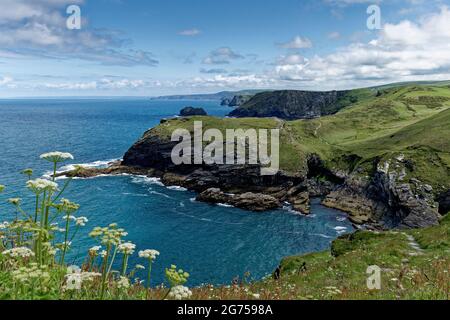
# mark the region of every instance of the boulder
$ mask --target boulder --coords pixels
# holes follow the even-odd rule
[[[207,112],[202,108],[186,107],[180,111],[180,116],[184,117],[195,116],[207,116]]]

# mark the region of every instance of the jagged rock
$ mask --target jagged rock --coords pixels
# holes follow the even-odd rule
[[[180,111],[180,116],[184,117],[195,116],[207,116],[207,112],[202,108],[186,107]]]
[[[230,117],[276,117],[289,120],[300,119],[309,119],[318,117],[323,115],[332,114],[346,106],[339,103],[340,99],[346,96],[347,92],[343,91],[317,92],[288,90],[283,91],[265,92],[257,94],[237,109],[230,113]]]
[[[289,201],[292,205],[293,209],[302,213],[306,215],[310,214],[310,202],[309,193],[310,192],[307,191],[300,193],[293,197],[289,198]]]
[[[210,188],[201,193],[197,198],[198,202],[199,201],[216,204],[219,203],[229,204],[242,209],[258,212],[276,209],[280,207],[280,203],[277,199],[273,197],[268,195],[252,193],[250,192],[242,194],[234,195],[236,194],[228,194],[223,192],[218,188]]]

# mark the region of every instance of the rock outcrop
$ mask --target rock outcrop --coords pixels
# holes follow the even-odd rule
[[[195,116],[207,116],[207,112],[202,108],[186,107],[180,111],[180,116],[184,117]]]
[[[199,194],[196,200],[208,203],[219,204],[219,203],[232,205],[232,206],[246,210],[252,211],[259,212],[276,209],[282,205],[280,203],[275,197],[267,195],[254,193],[249,192],[241,194],[231,194],[222,192],[219,188],[211,188],[206,190]]]
[[[210,203],[223,203],[247,210],[259,212],[278,208],[287,203],[300,213],[310,214],[310,197],[321,197],[325,206],[348,212],[352,222],[365,225],[373,229],[408,228],[419,228],[437,225],[441,217],[439,210],[443,214],[449,211],[449,192],[444,193],[436,200],[432,187],[414,178],[407,178],[406,170],[411,170],[411,165],[404,156],[380,158],[376,158],[364,169],[355,164],[359,159],[354,156],[345,156],[351,164],[348,169],[336,169],[328,166],[316,155],[312,154],[306,161],[306,171],[294,174],[281,171],[272,176],[262,176],[260,165],[176,165],[172,162],[171,154],[176,142],[171,142],[169,137],[161,133],[157,127],[146,132],[143,137],[132,146],[124,156],[122,162],[112,163],[108,168],[98,169],[78,169],[64,174],[70,176],[90,177],[100,174],[118,174],[127,173],[159,177],[165,185],[177,185],[199,193],[198,200]]]
[[[348,92],[344,91],[317,92],[305,91],[285,90],[285,91],[264,92],[257,94],[238,108],[230,113],[230,117],[275,117],[286,120],[305,119],[309,119],[331,114],[335,113],[347,105],[343,98],[347,97]]]

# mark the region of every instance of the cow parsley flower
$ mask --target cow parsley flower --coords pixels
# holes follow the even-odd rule
[[[176,300],[184,300],[189,299],[192,295],[192,291],[188,290],[190,289],[181,285],[179,285],[172,288],[168,296]]]
[[[108,251],[104,250],[100,252],[100,256],[101,258],[105,258],[107,256],[107,252]]]
[[[98,256],[99,252],[100,251],[102,247],[100,246],[95,246],[89,249],[89,254],[90,256],[94,256],[94,257]]]
[[[153,261],[154,260],[160,255],[160,252],[156,250],[155,250],[147,249],[149,250],[139,251],[139,257],[142,258],[148,259]]]
[[[55,151],[57,152],[51,152],[43,154],[40,157],[41,159],[46,160],[50,162],[56,163],[63,162],[69,160],[73,160],[74,158],[72,154],[68,153],[59,152]]]
[[[117,287],[120,289],[128,289],[130,286],[130,282],[128,278],[123,276],[122,275],[117,283]]]
[[[66,283],[63,287],[64,292],[65,291],[76,291],[81,290],[82,286],[83,283],[86,282],[93,281],[96,277],[100,277],[102,275],[100,273],[90,272],[82,272],[82,271],[79,267],[74,265],[75,266],[69,266],[67,269],[67,273],[65,277],[66,279]]]
[[[7,250],[2,252],[2,255],[11,257],[12,258],[28,258],[33,257],[36,255],[35,254],[31,249],[24,247],[17,247],[19,248],[15,248]]]
[[[172,287],[185,284],[190,276],[189,273],[185,272],[181,269],[177,271],[177,266],[173,265],[172,265],[170,269],[166,268],[165,272],[167,280],[168,280]]]
[[[85,217],[79,217],[75,219],[75,222],[77,226],[81,226],[82,227],[86,225],[86,224],[89,220]]]
[[[120,244],[118,247],[118,252],[128,255],[132,255],[133,254],[136,247],[136,245],[130,242],[125,242],[127,243]]]
[[[43,179],[34,179],[36,180],[31,180],[26,183],[27,187],[34,193],[38,195],[44,192],[53,192],[57,190],[58,186],[58,184],[49,180]]]
[[[9,224],[9,223],[5,221],[6,222],[0,223],[0,230],[3,230],[8,228]]]
[[[46,270],[46,266],[39,266],[35,263],[31,263],[29,267],[22,267],[16,270],[11,273],[14,280],[22,283],[23,284],[29,284],[34,283],[38,279],[41,285],[50,279],[50,275]]]

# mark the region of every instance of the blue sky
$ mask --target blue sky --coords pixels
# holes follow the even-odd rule
[[[322,90],[352,88],[401,81],[450,79],[450,0],[391,0],[377,1],[355,0],[188,0],[0,0],[0,97],[41,96],[149,96],[171,94],[198,93],[255,88],[284,88]],[[66,7],[77,4],[81,9],[81,30],[69,30],[66,26]],[[367,7],[376,3],[381,10],[382,30],[369,30],[367,26]]]

